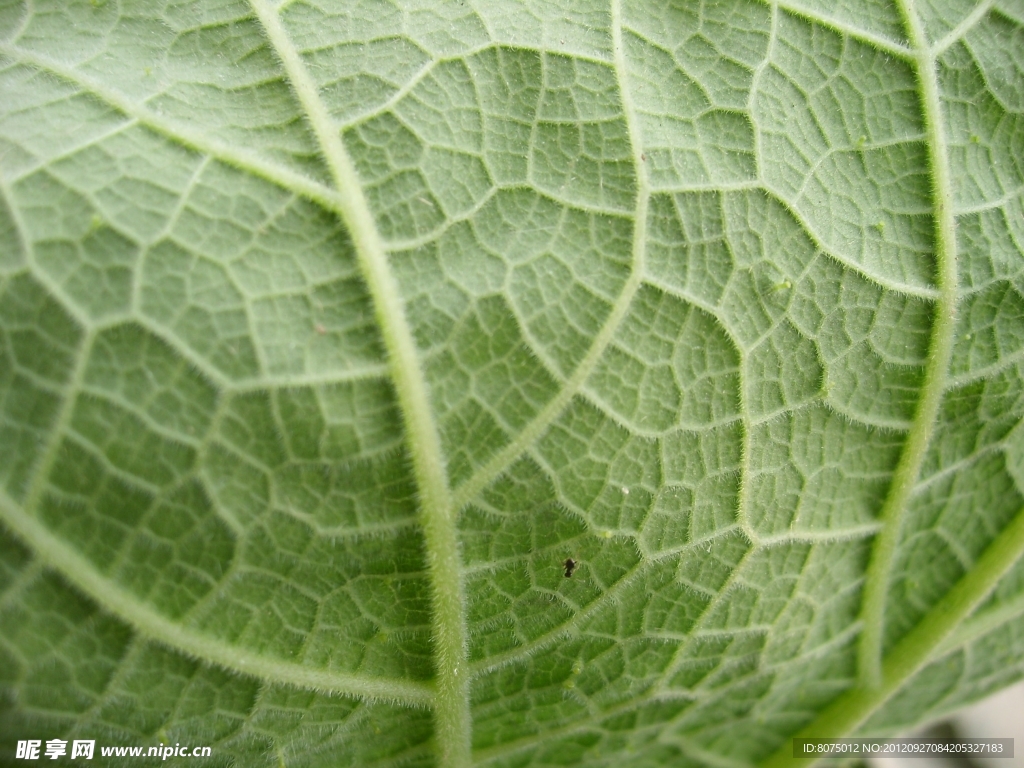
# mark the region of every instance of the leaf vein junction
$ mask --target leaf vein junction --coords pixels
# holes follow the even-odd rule
[[[434,657],[436,670],[435,733],[441,764],[458,768],[470,765],[471,730],[467,652],[466,605],[457,534],[440,441],[418,355],[395,278],[386,257],[386,251],[354,167],[341,140],[339,128],[333,122],[302,59],[276,11],[266,0],[250,0],[251,6],[280,62],[313,130],[337,188],[338,197],[333,208],[347,226],[355,249],[359,266],[373,300],[375,313],[388,355],[404,423],[418,489],[432,590]]]
[[[888,493],[879,514],[883,527],[873,547],[865,581],[861,617],[864,629],[859,648],[858,668],[861,684],[873,689],[883,685],[883,644],[885,603],[902,523],[939,414],[951,359],[956,322],[958,270],[951,173],[934,55],[929,52],[923,27],[912,0],[902,0],[900,6],[916,56],[913,63],[917,73],[921,106],[928,137],[929,163],[931,167],[936,273],[939,296],[936,301],[924,379],[915,414]]]
[[[99,572],[94,565],[72,547],[54,536],[42,523],[26,514],[5,491],[0,490],[0,519],[33,548],[43,562],[67,578],[70,583],[146,637],[196,658],[248,675],[255,675],[284,684],[379,700],[398,702],[412,706],[428,706],[434,698],[433,686],[423,683],[341,673],[308,667],[259,655],[184,627],[162,615]]]

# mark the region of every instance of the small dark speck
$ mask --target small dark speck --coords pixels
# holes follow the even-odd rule
[[[573,574],[577,566],[577,562],[571,558],[566,558],[563,564],[564,568],[564,574],[566,578],[570,578]]]

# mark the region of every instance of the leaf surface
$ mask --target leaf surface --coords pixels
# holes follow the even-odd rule
[[[1017,0],[823,3],[533,2],[420,3],[401,0],[204,2],[0,1],[0,749],[26,738],[96,739],[100,744],[209,744],[214,765],[321,766],[782,765],[793,734],[890,733],[968,702],[1019,677],[1024,667],[1024,279],[1024,9]]]

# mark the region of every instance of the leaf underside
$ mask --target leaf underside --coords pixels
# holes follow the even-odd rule
[[[287,0],[0,0],[0,754],[9,759],[19,738],[96,739],[99,744],[210,744],[209,766],[738,766],[782,757],[795,732],[889,734],[978,698],[1024,674],[1024,313],[1024,5],[1019,1],[798,2]]]

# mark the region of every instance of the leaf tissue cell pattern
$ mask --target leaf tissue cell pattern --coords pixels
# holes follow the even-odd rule
[[[887,734],[981,696],[1024,674],[1024,281],[1024,8],[1018,0],[879,0],[691,3],[631,0],[552,2],[0,0],[0,750],[30,736],[212,745],[214,765],[319,766],[782,765],[791,735]]]

